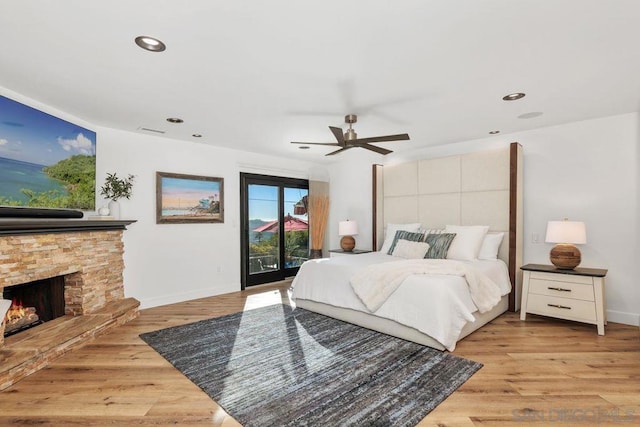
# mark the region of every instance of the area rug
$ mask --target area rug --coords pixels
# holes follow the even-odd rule
[[[363,328],[299,308],[294,310],[289,305],[274,305],[143,334],[139,336],[217,402],[229,414],[244,426],[414,426],[477,371],[483,365],[453,355]]]

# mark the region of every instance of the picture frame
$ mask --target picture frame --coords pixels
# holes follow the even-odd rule
[[[160,172],[156,172],[156,224],[183,223],[224,223],[224,178],[216,177]]]

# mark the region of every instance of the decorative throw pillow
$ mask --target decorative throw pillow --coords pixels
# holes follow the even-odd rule
[[[447,259],[464,260],[476,260],[483,240],[488,231],[489,226],[467,226],[447,225],[445,228],[445,232],[456,233],[456,236],[452,242],[447,253]]]
[[[393,255],[394,248],[399,240],[406,240],[420,242],[425,240],[425,235],[421,233],[400,230],[396,232],[393,241],[387,253],[390,255]]]
[[[431,259],[446,259],[448,250],[450,246],[456,235],[455,233],[449,233],[433,234],[433,233],[427,235],[425,239],[426,243],[428,243],[430,247],[424,258]]]
[[[444,233],[444,230],[442,229],[432,228],[428,229],[420,228],[418,231],[426,235],[431,234],[440,234]]]
[[[490,233],[486,234],[484,238],[478,255],[478,259],[485,260],[496,260],[498,255],[499,248],[503,240],[504,232],[497,233]]]
[[[385,240],[380,250],[380,252],[387,254],[394,240],[396,232],[400,230],[408,231],[413,232],[417,232],[420,227],[420,223],[397,224],[391,223],[386,224]]]
[[[398,257],[409,259],[422,259],[429,250],[429,244],[425,242],[419,241],[412,241],[401,239],[396,242],[392,255]]]

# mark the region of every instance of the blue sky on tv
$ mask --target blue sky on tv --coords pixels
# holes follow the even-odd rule
[[[48,166],[76,154],[95,155],[96,145],[96,133],[87,129],[7,98],[0,95],[0,157]]]

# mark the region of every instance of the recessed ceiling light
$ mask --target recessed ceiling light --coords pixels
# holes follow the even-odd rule
[[[520,119],[529,119],[538,117],[544,114],[541,112],[528,112],[530,113],[525,113],[518,116],[516,116]]]
[[[192,134],[192,137],[199,138],[203,137],[202,136],[201,134]]]
[[[310,148],[309,146],[299,146],[298,148],[302,150],[306,150]]]
[[[492,130],[494,131],[490,131],[489,134],[493,135],[498,134],[501,132],[498,130]]]
[[[506,101],[511,101],[520,99],[524,97],[525,95],[525,93],[512,93],[503,97],[502,99]]]
[[[183,119],[170,117],[165,120],[171,123],[183,123],[184,121]]]
[[[166,46],[163,42],[158,39],[148,36],[139,36],[134,39],[136,44],[143,49],[154,52],[161,52],[166,50]]]

